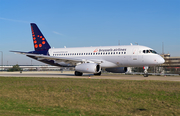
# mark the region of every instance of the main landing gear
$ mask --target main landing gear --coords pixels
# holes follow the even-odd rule
[[[76,71],[75,70],[75,74],[74,72],[75,76],[82,76],[83,74],[83,73]],[[96,76],[100,76],[101,74],[101,72],[93,74]]]
[[[143,76],[145,77],[148,77],[148,73],[147,69],[148,71],[148,66],[144,66],[144,68],[143,66],[144,72]]]
[[[93,74],[96,76],[100,76],[101,74],[101,72]]]
[[[75,70],[75,74],[74,72],[75,76],[82,76],[83,73],[76,71]]]

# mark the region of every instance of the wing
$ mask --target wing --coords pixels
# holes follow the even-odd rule
[[[88,63],[86,62],[93,63],[91,62],[95,63],[99,63],[99,64],[103,62],[102,60],[92,59],[88,59],[76,58],[72,57],[74,58],[68,57],[59,57],[44,55],[30,54],[25,54],[28,56],[32,56],[37,58],[37,60],[43,60],[44,59],[53,60],[57,63],[60,62],[64,62],[69,64],[73,64],[73,65],[77,63],[81,63],[79,62],[84,63]]]
[[[62,65],[69,64],[72,66],[73,64],[74,66],[78,63],[99,63],[97,64],[103,63],[103,60],[95,59],[86,59],[70,57],[61,57],[51,56],[45,55],[35,54],[27,52],[15,51],[10,51],[13,52],[25,55],[29,57],[34,58],[40,61],[45,60],[52,60],[55,62],[53,63],[58,63]]]
[[[56,62],[54,63],[59,63],[63,62],[67,64],[72,64],[73,65],[79,62],[82,62],[84,60],[80,59],[73,58],[63,57],[59,57],[44,55],[30,54],[25,54],[30,57],[34,57],[38,59],[36,60],[46,60],[44,59],[49,60],[53,60]]]

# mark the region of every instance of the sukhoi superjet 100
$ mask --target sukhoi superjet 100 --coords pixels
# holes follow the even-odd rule
[[[32,37],[33,39],[34,51],[27,52],[15,51],[10,51],[22,54],[23,54],[29,57],[44,63],[51,65],[62,67],[74,67],[75,69],[75,73],[73,73],[77,76],[82,76],[84,72],[85,73],[91,73],[95,75],[101,75],[102,68],[109,72],[116,73],[124,73],[127,71],[127,67],[144,67],[144,76],[148,77],[148,67],[158,65],[163,63],[166,61],[159,55],[158,55],[156,51],[148,47],[139,45],[130,45],[114,46],[86,47],[64,48],[51,48],[51,47],[35,23],[31,23]]]

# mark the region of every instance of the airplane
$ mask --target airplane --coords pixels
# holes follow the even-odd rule
[[[44,63],[51,65],[62,67],[74,67],[75,69],[75,76],[82,76],[84,72],[85,73],[91,73],[95,75],[99,75],[100,77],[102,69],[104,69],[108,72],[117,73],[124,73],[127,71],[127,67],[143,67],[144,69],[144,77],[148,77],[148,67],[158,65],[163,63],[166,61],[159,55],[158,55],[156,51],[148,47],[139,45],[132,45],[110,46],[90,47],[62,48],[51,48],[51,47],[35,23],[31,23],[31,28],[34,47],[34,51],[26,52],[16,51],[12,51],[10,52],[14,52],[26,55],[26,56]]]

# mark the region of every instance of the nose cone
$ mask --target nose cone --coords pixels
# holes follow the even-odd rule
[[[157,60],[158,65],[159,64],[163,64],[165,62],[164,57],[163,59],[160,55],[158,59]]]

